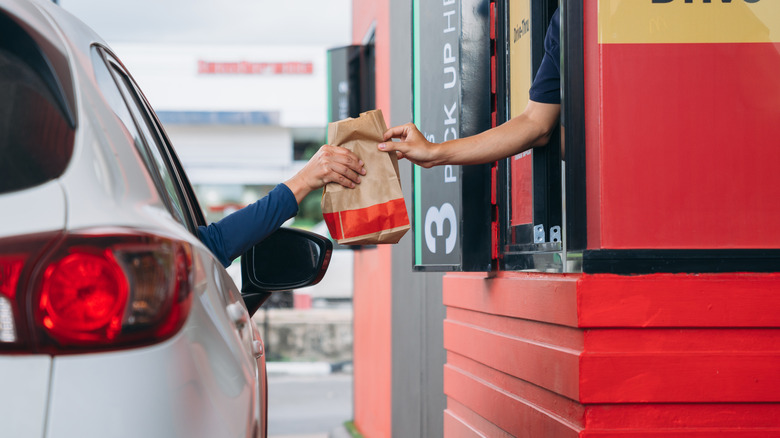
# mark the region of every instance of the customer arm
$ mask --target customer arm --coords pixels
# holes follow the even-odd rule
[[[235,258],[239,256],[279,228],[287,220],[297,214],[298,204],[292,191],[285,184],[279,184],[265,197],[231,214],[216,222],[198,228],[198,236],[201,240],[214,254],[225,267],[229,266]]]
[[[278,185],[266,196],[252,204],[239,210],[208,226],[199,226],[198,236],[224,266],[229,266],[232,261],[279,228],[284,222],[297,214],[299,204],[306,195],[330,182],[334,182],[348,188],[354,188],[361,180],[361,175],[367,174],[362,161],[352,152],[344,148],[324,144],[301,170],[286,182]]]
[[[323,145],[299,172],[285,183],[293,193],[298,203],[311,191],[318,189],[329,183],[334,182],[348,188],[354,188],[361,180],[361,176],[366,174],[363,161],[346,148],[328,145]]]

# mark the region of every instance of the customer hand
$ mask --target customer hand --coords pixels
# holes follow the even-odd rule
[[[285,183],[291,190],[299,203],[310,192],[322,187],[328,183],[334,182],[348,188],[354,188],[361,180],[361,176],[366,174],[363,161],[352,152],[345,148],[324,144],[298,173]]]
[[[379,150],[390,152],[394,150],[397,154],[398,158],[405,158],[415,164],[428,168],[438,164],[440,150],[439,145],[428,141],[412,122],[402,125],[391,128],[384,133],[384,142],[378,145]],[[401,140],[400,142],[393,142],[387,141],[393,138],[397,138]]]

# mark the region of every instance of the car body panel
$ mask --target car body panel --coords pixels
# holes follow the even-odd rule
[[[64,192],[57,181],[51,182],[26,190],[0,195],[0,204],[4,213],[0,230],[0,238],[10,236],[60,230],[64,229],[66,220]]]
[[[0,355],[0,410],[2,418],[1,427],[3,436],[14,437],[43,437],[49,388],[48,386],[52,360],[50,356],[44,355]],[[11,396],[23,394],[23,397]]]
[[[254,368],[242,351],[241,340],[228,322],[221,318],[219,308],[224,303],[211,282],[206,289],[195,298],[186,326],[172,339],[153,346],[106,353],[55,357],[53,365],[48,437],[165,437],[178,436],[209,437],[213,436],[242,437],[249,436],[250,414],[246,407],[253,406]]]

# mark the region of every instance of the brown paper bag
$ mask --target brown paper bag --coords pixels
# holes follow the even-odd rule
[[[347,148],[358,156],[364,163],[367,174],[361,177],[361,182],[353,189],[346,188],[337,183],[330,183],[325,186],[321,202],[322,212],[331,236],[341,244],[372,244],[395,243],[411,228],[401,188],[396,154],[377,150],[377,144],[383,142],[383,134],[387,130],[381,110],[373,110],[361,114],[357,119],[351,118],[328,124],[328,144]]]

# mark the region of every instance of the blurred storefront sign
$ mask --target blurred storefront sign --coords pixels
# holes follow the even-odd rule
[[[214,62],[198,60],[198,74],[247,74],[270,75],[309,75],[313,74],[313,62],[253,62],[243,61],[231,62]]]

